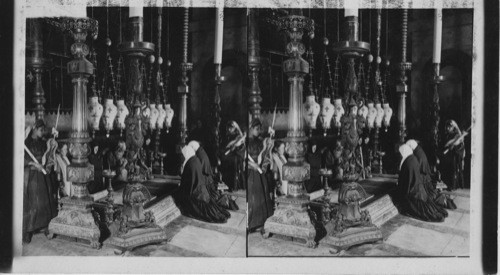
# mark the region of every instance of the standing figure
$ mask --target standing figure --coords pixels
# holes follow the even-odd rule
[[[179,207],[183,215],[211,223],[225,223],[230,216],[230,213],[225,209],[221,207],[212,199],[208,190],[208,184],[207,179],[203,174],[203,170],[202,165],[194,150],[191,146],[185,146],[181,149],[184,159],[184,161],[181,167],[181,184],[179,190],[174,196]]]
[[[56,174],[43,166],[42,158],[47,150],[47,143],[42,139],[45,129],[45,123],[41,120],[37,120],[33,128],[25,140],[25,144],[37,161],[34,161],[25,151],[24,160],[24,179],[23,214],[23,243],[30,243],[33,233],[38,230],[42,230],[46,234],[48,234],[48,226],[52,218],[57,217],[57,200],[56,193],[57,187]]]
[[[424,179],[420,171],[419,163],[412,150],[408,145],[404,144],[398,148],[402,158],[398,180],[397,191],[397,201],[400,209],[404,214],[420,220],[434,222],[442,222],[448,215],[447,211],[441,206],[435,203],[433,198],[427,191],[425,186]]]
[[[445,142],[443,150],[443,155],[440,169],[442,176],[443,182],[447,185],[449,190],[454,190],[458,188],[464,188],[464,169],[465,147],[462,133],[456,122],[453,120],[448,120],[445,125]]]
[[[261,131],[262,125],[259,119],[254,119],[251,123],[249,131],[248,152],[248,177],[247,181],[248,185],[247,191],[248,211],[248,228],[252,231],[262,229],[267,218],[273,215],[273,204],[270,195],[267,173],[270,164],[269,160],[266,156],[266,149],[268,149],[270,144],[268,139],[261,138]]]
[[[323,164],[323,155],[327,155],[330,151],[326,148],[323,150],[318,150],[317,145],[315,141],[310,140],[308,147],[308,151],[306,155],[306,160],[310,165],[310,179],[305,182],[304,186],[307,193],[313,192],[322,188],[321,177],[319,173],[321,168],[323,167],[322,162]]]
[[[91,153],[89,156],[89,163],[93,165],[94,167],[94,180],[88,183],[87,186],[89,193],[92,194],[96,193],[96,192],[104,190],[105,188],[103,177],[104,162],[103,159],[104,154],[102,153],[98,144],[93,144]]]
[[[70,162],[67,156],[68,154],[68,145],[64,143],[60,143],[56,152],[56,163],[55,170],[57,174],[57,178],[60,183],[60,197],[72,196],[72,183],[67,180],[67,168]]]
[[[277,192],[280,195],[288,195],[288,182],[283,179],[283,175],[282,171],[283,169],[283,165],[286,164],[287,160],[284,154],[285,152],[285,144],[282,142],[276,142],[276,143],[273,149],[272,158],[272,170],[274,175],[274,179],[276,183],[276,187],[274,193],[275,197]]]
[[[223,182],[228,186],[230,191],[245,190],[246,188],[244,181],[244,170],[245,148],[245,141],[246,135],[241,130],[238,124],[234,121],[229,121],[226,127],[226,145],[223,150],[224,150],[221,159],[221,173]]]

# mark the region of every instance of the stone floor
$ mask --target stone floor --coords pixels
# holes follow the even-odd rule
[[[383,241],[378,243],[366,244],[353,247],[345,251],[334,251],[328,247],[320,244],[317,248],[311,249],[289,237],[275,236],[265,239],[258,233],[252,233],[248,235],[248,256],[371,256],[375,257],[380,256],[469,256],[470,222],[470,189],[448,192],[457,206],[457,210],[448,210],[449,216],[443,223],[435,223],[425,222],[404,216],[399,214],[381,226]]]
[[[192,257],[246,257],[246,195],[243,193],[238,193],[234,197],[240,209],[236,211],[231,211],[231,217],[226,224],[213,224],[200,221],[183,216],[176,219],[164,228],[170,240],[163,244],[155,244],[136,248],[131,251],[126,252],[121,256],[132,256],[177,257],[181,256]],[[34,235],[30,244],[23,246],[23,256],[115,256],[113,249],[104,247],[98,250],[93,249],[83,242],[77,242],[60,237],[49,241],[43,234],[39,233]]]

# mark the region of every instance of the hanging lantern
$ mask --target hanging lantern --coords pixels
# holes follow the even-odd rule
[[[306,101],[304,103],[304,112],[303,116],[307,126],[311,129],[316,129],[316,123],[321,109],[320,105],[316,102],[314,94],[311,94],[306,97]]]
[[[118,112],[117,108],[114,104],[112,98],[108,98],[105,100],[104,111],[103,120],[105,128],[107,132],[105,137],[109,137],[109,133],[113,130],[113,125]]]
[[[126,105],[125,104],[125,100],[121,99],[119,100],[117,100],[117,125],[120,130],[120,136],[122,136],[122,133],[126,126],[125,124],[125,120],[129,113],[129,111]]]
[[[369,129],[373,129],[374,127],[375,121],[377,114],[377,110],[374,106],[374,103],[371,101],[369,101],[367,105],[368,109],[368,125]]]
[[[150,103],[150,107],[151,113],[149,123],[150,123],[150,127],[152,130],[157,128],[156,127],[157,121],[159,117],[159,109],[156,108],[156,104],[152,103],[151,105]],[[162,106],[160,105],[162,104],[158,104],[158,107]]]
[[[324,130],[324,134],[326,137],[327,130],[330,129],[331,125],[332,118],[335,112],[333,104],[331,104],[331,100],[330,97],[324,97],[322,101],[321,110],[321,114],[320,116],[322,127]]]
[[[97,95],[96,96],[90,97],[88,105],[88,120],[90,127],[94,133],[99,130],[99,123],[101,118],[103,114],[103,106],[99,103]]]
[[[167,115],[166,111],[163,106],[163,104],[158,104],[158,108],[159,114],[157,121],[158,129],[163,129],[165,121],[165,119]]]
[[[378,103],[375,103],[375,108],[377,112],[376,114],[375,121],[375,127],[380,128],[382,125],[382,123],[384,116],[385,113],[383,107],[382,109],[382,105],[380,102],[376,102]]]
[[[172,126],[172,122],[174,115],[174,110],[172,109],[170,104],[165,104],[166,117],[165,121],[165,125],[167,133],[169,132],[169,130]]]
[[[340,129],[341,125],[341,119],[342,117],[345,113],[345,111],[342,105],[342,100],[341,98],[337,98],[335,99],[334,100],[334,116],[333,114],[334,119],[335,127]]]

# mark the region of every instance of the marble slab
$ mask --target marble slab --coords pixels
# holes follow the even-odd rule
[[[217,256],[221,257],[225,255],[237,237],[237,236],[222,233],[212,230],[192,226],[189,225],[181,229],[181,231],[175,235],[169,244],[188,250],[204,253],[213,256]]]
[[[458,209],[469,210],[470,210],[470,198],[466,197],[464,197],[457,195],[454,199],[454,203],[455,203]]]
[[[469,251],[470,243],[469,238],[461,237],[463,236],[459,236],[455,235],[452,239],[449,244],[445,247],[441,254],[441,255],[446,256],[469,256]]]
[[[246,257],[246,237],[242,236],[238,236],[240,237],[237,237],[231,246],[225,254],[226,257]]]
[[[405,224],[404,224],[388,237],[385,243],[404,249],[410,250],[430,256],[439,256],[454,236],[454,235],[446,233],[442,233],[432,230]]]
[[[463,214],[462,218],[459,220],[455,227],[456,229],[461,230],[468,232],[470,232],[470,215],[468,214]]]

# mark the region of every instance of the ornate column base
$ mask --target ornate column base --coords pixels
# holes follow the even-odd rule
[[[308,198],[304,196],[305,197],[282,197],[275,199],[278,204],[273,216],[267,219],[264,225],[264,238],[267,238],[272,233],[288,236],[305,240],[307,246],[312,248],[316,246],[315,238],[316,236],[316,231],[308,211],[308,206],[309,202]]]
[[[168,241],[167,233],[161,228],[159,226],[147,228],[141,228],[133,229],[128,232],[124,234],[119,234],[120,222],[118,221],[109,226],[112,236],[102,243],[107,247],[115,249],[115,254],[122,254],[126,251],[129,251],[137,247],[149,244],[162,243]]]
[[[49,232],[49,239],[53,238],[56,235],[60,235],[82,239],[89,241],[92,248],[100,248],[99,238],[101,234],[97,223],[92,214],[92,207],[93,201],[91,197],[79,198],[72,197],[70,198],[61,198],[62,207],[58,214],[58,216],[51,220],[48,228]]]

